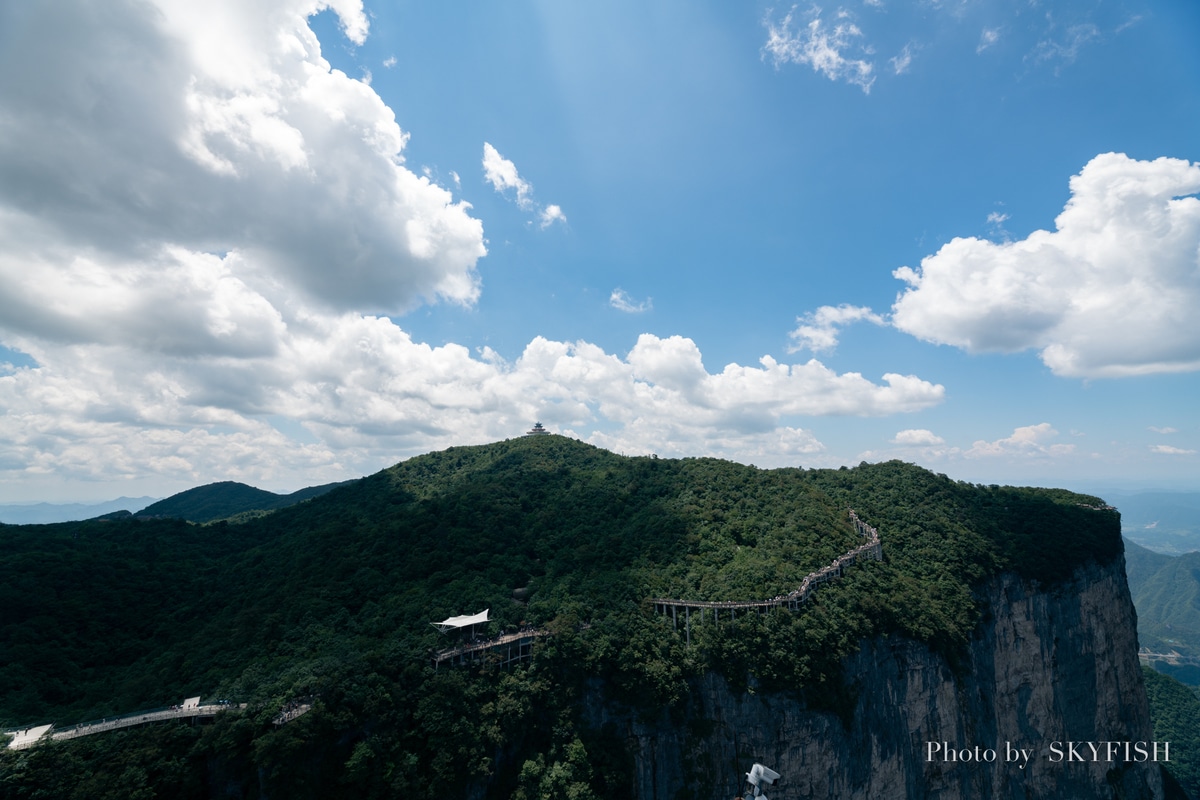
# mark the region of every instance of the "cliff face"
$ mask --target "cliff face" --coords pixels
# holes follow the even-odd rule
[[[587,712],[593,725],[614,724],[635,752],[635,796],[647,800],[673,800],[681,796],[727,800],[738,793],[740,778],[758,760],[784,776],[767,794],[773,798],[1162,798],[1159,766],[1151,761],[1127,762],[1123,743],[1113,754],[1098,742],[1150,742],[1153,737],[1137,655],[1136,620],[1120,557],[1112,564],[1079,568],[1067,583],[1043,591],[1010,575],[994,580],[983,589],[984,614],[971,642],[967,663],[954,672],[942,658],[914,642],[882,639],[869,642],[846,662],[845,674],[858,696],[848,728],[836,715],[813,711],[786,696],[734,693],[720,677],[710,674],[696,684],[680,719],[647,723],[602,700],[599,688]],[[1146,758],[1130,745],[1130,759]]]

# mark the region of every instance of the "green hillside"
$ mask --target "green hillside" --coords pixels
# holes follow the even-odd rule
[[[236,482],[226,481],[193,488],[156,502],[139,511],[137,517],[165,517],[182,519],[192,522],[202,523],[225,519],[254,512],[264,512],[286,507],[323,494],[342,484],[338,483],[309,487],[287,495],[281,495]]]
[[[1138,613],[1139,646],[1161,654],[1179,654],[1179,659],[1154,661],[1155,668],[1193,686],[1200,685],[1200,553],[1195,552],[1172,556],[1152,552],[1131,542],[1126,542],[1126,562],[1131,594]]]
[[[1138,589],[1145,585],[1155,574],[1165,566],[1173,561],[1174,556],[1153,551],[1125,537],[1125,550],[1126,572],[1132,593],[1136,594]]]
[[[763,470],[711,459],[627,458],[555,435],[429,453],[292,507],[238,524],[125,519],[44,526],[0,526],[0,653],[0,727],[53,720],[76,721],[172,703],[196,694],[248,703],[245,713],[223,715],[213,726],[159,736],[140,728],[0,756],[0,796],[24,796],[16,788],[38,785],[54,796],[104,797],[105,775],[126,788],[143,784],[163,796],[199,798],[215,778],[263,795],[386,797],[426,791],[434,779],[455,797],[484,780],[491,796],[621,797],[629,767],[622,742],[581,723],[578,699],[599,680],[610,697],[651,713],[674,706],[700,672],[713,669],[753,691],[799,691],[813,706],[845,710],[854,694],[840,661],[867,637],[886,633],[925,641],[955,662],[978,619],[971,586],[1003,569],[1051,584],[1088,561],[1108,563],[1122,552],[1118,518],[1093,498],[1061,491],[972,486],[897,461],[838,470]],[[652,597],[753,600],[788,593],[808,574],[862,541],[848,520],[847,506],[880,531],[885,559],[852,568],[795,613],[782,611],[694,629],[690,648],[645,601]],[[438,634],[429,622],[490,608],[492,635],[525,624],[548,630],[529,665],[510,669],[433,669],[429,654],[455,640]],[[314,697],[315,710],[279,729],[269,723],[285,702]]]

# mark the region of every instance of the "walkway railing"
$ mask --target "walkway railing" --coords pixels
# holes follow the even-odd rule
[[[314,706],[312,697],[297,699],[288,702],[273,719],[272,723],[275,727],[279,727],[288,723],[311,710]]]

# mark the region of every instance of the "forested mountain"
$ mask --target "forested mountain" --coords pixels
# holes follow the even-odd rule
[[[840,470],[761,469],[710,459],[626,458],[556,435],[434,452],[243,524],[196,525],[169,519],[129,519],[0,529],[0,726],[77,721],[170,703],[195,693],[248,704],[206,728],[138,729],[0,754],[0,796],[124,796],[222,796],[321,797],[389,797],[439,788],[449,795],[617,797],[627,793],[632,758],[618,737],[582,718],[579,698],[597,687],[638,714],[676,708],[698,676],[713,671],[744,691],[790,694],[812,707],[844,714],[856,702],[842,663],[865,640],[883,635],[923,643],[955,664],[981,617],[975,587],[1003,571],[1052,588],[1084,564],[1111,564],[1122,552],[1118,518],[1097,499],[1064,491],[969,485],[897,461]],[[848,506],[880,531],[886,559],[851,569],[795,613],[749,614],[728,625],[696,628],[690,645],[645,602],[652,596],[712,600],[768,598],[789,592],[809,573],[862,542],[847,516]],[[451,643],[428,623],[490,608],[492,635],[527,624],[548,631],[526,667],[433,670],[430,654]],[[280,728],[270,723],[285,702],[313,697],[314,711]]]
[[[193,522],[206,522],[263,513],[282,508],[325,493],[342,484],[336,483],[308,487],[286,495],[274,493],[236,482],[226,481],[193,488],[164,499],[123,497],[113,501],[91,504],[55,504],[45,503],[0,505],[0,524],[51,524],[64,521],[84,520],[102,517],[112,518],[124,516],[124,512],[138,516],[178,518]]]
[[[162,517],[177,518],[199,523],[210,522],[256,512],[270,511],[286,507],[323,494],[344,483],[340,482],[304,488],[287,495],[281,495],[237,482],[223,481],[198,487],[176,494],[145,507],[136,515],[143,517]]]
[[[1176,557],[1148,549],[1125,537],[1125,549],[1126,571],[1130,584],[1131,592],[1136,595],[1136,589],[1144,585],[1158,572],[1165,566],[1173,562]]]

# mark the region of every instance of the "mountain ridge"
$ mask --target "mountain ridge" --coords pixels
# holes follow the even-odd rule
[[[279,494],[234,481],[221,481],[192,488],[155,502],[141,509],[134,515],[141,517],[165,517],[185,519],[190,522],[207,523],[248,513],[273,511],[313,498],[353,481],[345,481],[307,487],[285,495]]]
[[[61,522],[79,521],[124,510],[133,514],[160,499],[145,496],[140,498],[121,497],[113,500],[96,503],[10,503],[0,505],[0,523],[13,525],[36,524],[51,524]]]

